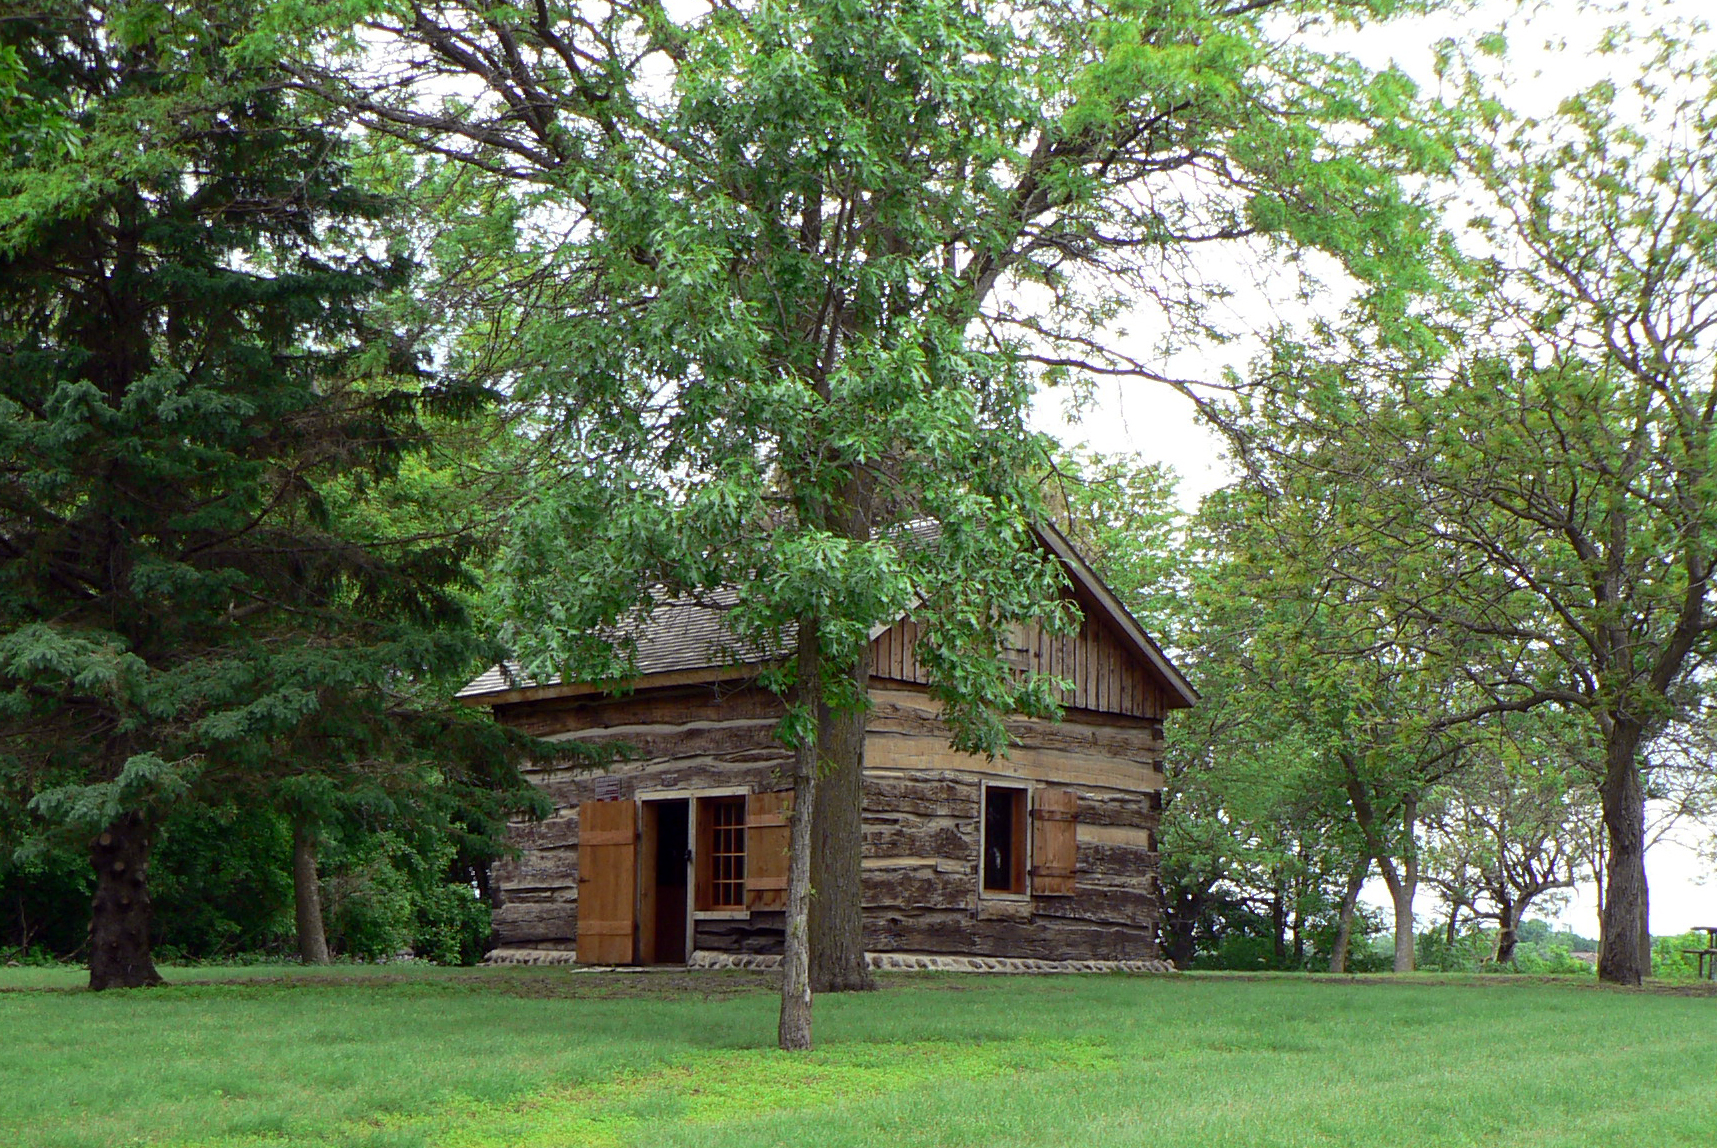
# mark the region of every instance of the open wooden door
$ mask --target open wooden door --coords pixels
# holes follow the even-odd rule
[[[635,961],[635,940],[637,921],[637,806],[630,800],[585,802],[580,805],[576,959],[583,964],[629,964]]]
[[[689,956],[690,866],[691,855],[689,814],[691,803],[688,799],[659,799],[640,802],[638,961],[641,965],[684,963]]]

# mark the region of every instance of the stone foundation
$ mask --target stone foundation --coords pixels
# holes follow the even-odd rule
[[[976,973],[1032,974],[1125,972],[1158,974],[1175,972],[1171,963],[1159,960],[1054,960],[1023,958],[976,957],[907,953],[867,953],[870,968],[880,971],[934,971]],[[732,953],[697,950],[685,968],[701,970],[737,969],[752,970],[778,970],[780,955]],[[576,965],[575,954],[567,950],[504,948],[492,951],[485,960],[486,965]],[[640,966],[577,966],[583,971],[644,971]]]
[[[978,973],[1035,974],[1128,972],[1133,973],[1171,973],[1176,970],[1169,962],[1157,960],[1056,960],[874,952],[866,954],[869,968],[879,971],[934,971]],[[773,970],[780,967],[780,955],[719,953],[699,950],[693,953],[688,968]]]

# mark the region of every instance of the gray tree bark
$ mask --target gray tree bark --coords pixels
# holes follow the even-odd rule
[[[1355,774],[1346,787],[1368,850],[1378,866],[1391,898],[1394,918],[1394,951],[1393,972],[1413,972],[1415,967],[1415,927],[1413,908],[1419,873],[1414,837],[1416,830],[1416,798],[1405,798],[1402,802],[1402,838],[1408,845],[1398,867],[1395,859],[1386,853],[1379,831],[1378,819],[1364,785]]]
[[[822,703],[821,661],[816,617],[800,619],[797,660],[797,702],[811,713],[794,754],[794,803],[790,822],[788,882],[782,968],[783,972],[778,1037],[779,1048],[790,1051],[809,1050],[812,1046],[812,990],[810,980],[809,906],[812,897],[811,864],[815,826],[814,814],[820,764],[816,716]]]
[[[1607,732],[1605,774],[1599,787],[1608,846],[1598,974],[1601,981],[1638,986],[1651,971],[1649,931],[1647,927],[1647,884],[1644,866],[1645,838],[1644,799],[1636,756],[1643,729],[1635,722],[1616,720]]]
[[[294,881],[296,929],[300,961],[305,964],[328,965],[330,961],[321,902],[314,827],[308,818],[300,817],[294,823],[293,877]]]
[[[865,991],[876,987],[864,953],[862,870],[863,840],[863,766],[868,707],[830,706],[825,697],[817,709],[820,764],[814,820],[816,833],[811,862],[811,884],[814,891],[809,911],[811,988],[813,992]],[[870,540],[875,496],[869,472],[857,467],[850,475],[831,514],[831,529],[858,544]],[[867,701],[872,664],[871,647],[866,642],[855,664],[846,671],[855,698]]]
[[[1411,878],[1398,871],[1392,860],[1379,858],[1379,865],[1392,901],[1394,924],[1394,947],[1393,972],[1413,972],[1416,966],[1415,953],[1416,938],[1413,905],[1417,887],[1416,874]]]
[[[1513,961],[1518,942],[1520,921],[1526,908],[1526,902],[1506,900],[1499,903],[1499,928],[1494,960],[1498,964],[1507,964]]]
[[[1353,923],[1357,905],[1357,899],[1369,870],[1371,860],[1368,856],[1362,859],[1358,867],[1349,875],[1339,913],[1337,933],[1332,948],[1329,968],[1331,973],[1346,973]]]
[[[817,779],[815,816],[816,840],[811,859],[811,884],[814,891],[809,910],[811,990],[816,993],[870,990],[876,987],[864,953],[862,929],[862,833],[864,741],[868,714],[862,709],[823,707],[819,718],[819,743],[826,771]],[[872,660],[868,644],[851,675],[861,697],[868,687]]]

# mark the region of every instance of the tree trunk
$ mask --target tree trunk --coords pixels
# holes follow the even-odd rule
[[[1519,924],[1526,907],[1526,902],[1503,899],[1499,903],[1499,927],[1497,945],[1494,959],[1498,965],[1512,963],[1518,942]]]
[[[91,858],[96,876],[90,931],[90,989],[98,991],[116,987],[144,987],[164,983],[152,962],[149,933],[152,909],[147,889],[147,870],[153,827],[141,814],[134,812],[120,815],[91,842]]]
[[[792,1051],[812,1048],[812,992],[810,980],[809,904],[811,899],[811,859],[815,820],[814,815],[819,768],[818,715],[822,702],[821,662],[817,619],[809,616],[799,622],[797,662],[798,681],[796,702],[810,714],[799,730],[799,744],[794,747],[793,810],[790,823],[788,884],[782,967],[783,973],[778,1039],[780,1049]]]
[[[27,953],[30,947],[31,931],[29,924],[22,890],[19,890],[16,899],[19,927],[17,947],[23,953]]]
[[[1416,881],[1403,876],[1390,859],[1378,858],[1379,866],[1392,901],[1394,921],[1394,949],[1393,972],[1412,972],[1415,968],[1415,947],[1416,939],[1413,906],[1416,890]]]
[[[862,930],[862,839],[864,741],[868,709],[824,705],[820,709],[819,735],[820,753],[827,770],[817,781],[815,813],[816,845],[811,858],[810,951],[810,982],[814,993],[870,990],[875,987],[864,952]],[[865,696],[872,668],[869,644],[851,674],[859,699]]]
[[[476,887],[478,898],[482,903],[493,908],[500,908],[496,896],[496,888],[493,881],[492,862],[486,858],[474,863],[471,868],[473,882]]]
[[[1608,862],[1608,852],[1605,840],[1606,832],[1601,821],[1595,826],[1591,827],[1584,841],[1582,852],[1591,868],[1598,922],[1598,948],[1601,953],[1603,946],[1603,923],[1606,913],[1606,873]]]
[[[1164,946],[1168,960],[1178,969],[1183,971],[1189,968],[1196,952],[1196,928],[1205,903],[1206,892],[1202,890],[1197,893],[1181,893],[1176,896],[1166,918],[1167,939]]]
[[[1616,721],[1606,737],[1606,772],[1599,787],[1607,835],[1608,855],[1598,971],[1600,980],[1623,985],[1639,985],[1650,972],[1650,941],[1645,919],[1647,891],[1644,864],[1645,825],[1643,793],[1635,754],[1642,732],[1637,723]]]
[[[1291,928],[1293,961],[1291,966],[1296,970],[1303,970],[1305,966],[1305,939],[1303,905],[1304,899],[1300,891],[1297,891],[1293,908]]]
[[[1649,886],[1644,870],[1644,854],[1649,843],[1643,843],[1641,853],[1641,867],[1638,921],[1640,952],[1640,967],[1644,976],[1651,976],[1653,972],[1652,941],[1649,926]]]
[[[1370,858],[1366,856],[1349,876],[1340,909],[1337,932],[1332,948],[1330,963],[1330,973],[1346,973],[1353,923],[1359,894],[1370,867]]]
[[[1283,970],[1286,966],[1286,940],[1287,916],[1282,876],[1278,868],[1272,893],[1271,910],[1272,950],[1272,963],[1275,970]]]
[[[810,949],[812,992],[864,991],[875,987],[864,952],[862,869],[863,841],[863,765],[872,657],[868,641],[849,673],[854,705],[829,705],[826,695],[813,712],[817,713],[820,767],[814,816],[816,838],[811,862]],[[860,467],[850,474],[830,512],[829,528],[856,544],[870,540],[874,493],[869,472]]]
[[[1295,850],[1296,862],[1294,871],[1295,875],[1291,886],[1292,900],[1291,930],[1293,959],[1292,966],[1298,972],[1306,969],[1304,907],[1308,900],[1307,891],[1311,876],[1311,868],[1305,862],[1305,847],[1303,839],[1296,842]]]
[[[1416,854],[1416,799],[1408,798],[1402,800],[1402,839],[1407,845],[1400,867],[1385,853],[1378,829],[1378,819],[1365,788],[1355,772],[1348,782],[1347,790],[1368,850],[1378,865],[1391,897],[1394,915],[1394,972],[1413,972],[1415,967],[1415,925],[1412,908],[1418,881],[1418,866]]]
[[[330,963],[321,904],[314,829],[308,818],[298,818],[294,825],[293,868],[297,940],[300,960],[305,964],[326,965]]]

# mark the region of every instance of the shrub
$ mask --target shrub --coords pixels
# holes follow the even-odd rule
[[[332,950],[362,960],[376,961],[390,959],[410,948],[415,933],[416,915],[410,884],[397,867],[385,846],[323,880],[323,909],[328,942]]]
[[[491,930],[491,912],[469,887],[445,878],[454,852],[453,845],[437,840],[409,842],[385,830],[360,839],[339,853],[331,875],[324,879],[324,913],[331,950],[361,960],[387,960],[406,953],[440,964],[474,965],[484,955]]]
[[[1495,932],[1485,929],[1477,929],[1458,934],[1452,945],[1448,940],[1446,930],[1439,928],[1417,934],[1415,948],[1415,965],[1418,970],[1440,972],[1465,972],[1476,971],[1491,961],[1495,951]]]
[[[290,828],[283,818],[272,810],[243,805],[207,806],[193,804],[174,813],[165,823],[151,867],[151,893],[155,910],[153,930],[156,955],[167,962],[223,960],[241,952],[273,952],[283,956],[293,952],[294,926]]]
[[[1263,971],[1275,968],[1273,943],[1270,939],[1236,932],[1222,936],[1215,951],[1200,951],[1191,962],[1194,969],[1245,971]]]
[[[440,884],[431,887],[417,898],[417,920],[412,945],[415,954],[442,965],[472,965],[481,960],[486,951],[492,928],[491,911],[470,888],[452,884]]]
[[[1376,973],[1392,971],[1394,961],[1393,938],[1388,936],[1356,937],[1351,942],[1347,968],[1350,973]]]

